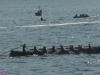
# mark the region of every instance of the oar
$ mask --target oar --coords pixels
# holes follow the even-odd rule
[[[5,54],[11,51],[12,50],[5,52],[1,54],[0,55],[0,56]]]
[[[18,48],[22,47],[22,45],[13,49],[12,50],[18,49]]]
[[[0,55],[3,55],[11,51],[10,49],[9,51],[5,52],[1,54]],[[14,50],[19,48],[23,45],[20,46],[13,49],[12,50]]]

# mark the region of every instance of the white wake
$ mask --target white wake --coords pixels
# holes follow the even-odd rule
[[[51,24],[39,25],[28,25],[18,26],[14,26],[15,28],[22,28],[33,27],[37,27],[50,26],[58,26],[69,25],[73,25],[86,24],[93,24],[100,23],[100,21],[95,21],[91,22],[71,22],[58,24]],[[0,27],[0,29],[6,28],[10,28],[8,27]],[[13,27],[13,26],[12,26],[12,27]]]
[[[100,23],[100,21],[94,21],[92,22],[72,22],[59,24],[51,24],[39,25],[28,25],[20,26],[15,26],[20,28],[21,27],[27,28],[25,27],[37,27],[50,26],[58,26],[69,25],[73,25],[86,24],[91,24]]]

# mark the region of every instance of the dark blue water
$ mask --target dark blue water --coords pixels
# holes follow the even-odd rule
[[[63,55],[57,56],[59,55],[39,56],[23,57],[17,58],[13,58],[9,57],[9,51],[18,47],[20,47],[19,49],[16,49],[21,51],[22,49],[20,46],[24,44],[24,42],[27,46],[28,50],[34,47],[35,46],[37,46],[37,48],[41,48],[45,45],[47,48],[51,48],[53,44],[54,45],[58,48],[60,44],[64,45],[65,46],[74,45],[72,46],[77,47],[79,45],[86,46],[90,43],[93,46],[100,46],[100,41],[99,43],[100,37],[100,10],[99,6],[100,1],[98,0],[15,0],[0,0],[0,72],[7,71],[5,72],[9,72],[10,75],[87,75],[100,75],[100,70],[99,72],[100,66],[100,55],[83,55],[85,54],[77,55]],[[43,12],[43,16],[42,17],[47,20],[45,21],[40,21],[40,17],[35,16],[35,12],[39,11],[38,10],[39,5]],[[72,17],[76,15],[84,14],[88,14],[90,16],[87,18],[74,18]]]

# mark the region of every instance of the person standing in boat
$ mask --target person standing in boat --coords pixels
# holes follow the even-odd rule
[[[40,11],[41,15],[42,13],[42,8]]]
[[[23,47],[23,52],[27,52],[25,50],[26,47],[27,49],[26,44],[22,45]]]

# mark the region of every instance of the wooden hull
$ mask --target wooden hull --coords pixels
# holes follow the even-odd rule
[[[10,54],[11,57],[20,56],[22,56],[33,55],[33,52],[25,51],[27,52],[17,51],[11,51]]]
[[[35,13],[36,16],[42,16],[42,13],[37,13],[39,12]]]

